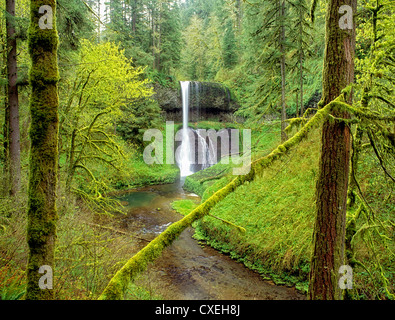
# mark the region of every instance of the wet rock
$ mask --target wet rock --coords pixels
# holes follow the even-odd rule
[[[230,90],[222,84],[217,83],[192,81],[189,88],[190,98],[190,106],[189,121],[194,122],[205,120],[230,121],[232,115],[239,107],[239,105],[232,96]],[[154,87],[155,94],[153,97],[158,103],[164,112],[167,121],[173,121],[178,122],[182,121],[182,108],[181,93],[179,88],[164,87],[155,82]]]

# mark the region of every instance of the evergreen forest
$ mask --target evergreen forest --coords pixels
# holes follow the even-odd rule
[[[393,0],[3,0],[0,7],[0,300],[394,300],[395,294],[395,4]],[[172,314],[163,306],[153,314]]]

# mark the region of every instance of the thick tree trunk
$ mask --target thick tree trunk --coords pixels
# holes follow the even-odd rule
[[[272,162],[287,154],[288,151],[296,147],[301,141],[307,137],[309,132],[321,124],[321,119],[325,118],[330,111],[331,105],[318,111],[293,137],[292,137],[283,144],[280,145],[269,154],[251,163],[251,169],[249,173],[245,175],[239,175],[224,187],[216,192],[182,219],[172,224],[163,232],[137,253],[115,274],[99,298],[99,300],[116,300],[123,299],[124,292],[127,290],[129,283],[145,270],[149,263],[152,262],[160,256],[164,249],[170,245],[182,232],[194,222],[208,214],[213,207],[228,195],[247,182],[253,181],[255,177],[261,175],[264,169],[271,165]]]
[[[328,120],[323,124],[322,137],[322,146],[319,173],[316,189],[316,219],[314,229],[314,250],[311,265],[309,289],[309,298],[330,300],[341,299],[341,290],[338,284],[340,266],[344,264],[344,254],[347,190],[348,186],[350,157],[350,131],[347,125],[342,121]],[[326,105],[337,97],[346,86],[353,82],[354,72],[355,30],[343,30],[339,28],[339,20],[341,16],[339,9],[341,5],[348,4],[353,8],[353,12],[356,12],[356,0],[329,0],[326,15],[326,42],[323,79],[323,105]],[[338,118],[349,118],[349,114],[335,109],[331,115]],[[347,97],[347,102],[351,103],[351,93]]]
[[[7,37],[7,47],[8,55],[7,53],[8,85],[8,131],[9,129],[8,138],[8,157],[9,161],[8,165],[10,182],[10,194],[13,195],[17,193],[20,189],[21,168],[20,161],[20,139],[19,116],[18,85],[17,87],[17,48],[15,27],[11,17],[15,17],[15,0],[6,0],[6,10],[8,14],[6,15]]]
[[[28,201],[28,215],[27,238],[29,249],[27,272],[27,282],[26,299],[37,300],[54,299],[53,290],[40,288],[39,281],[43,275],[38,272],[40,267],[46,265],[54,269],[54,250],[55,246],[57,214],[56,207],[56,195],[58,160],[58,107],[59,101],[57,91],[57,86],[59,79],[57,60],[58,37],[56,29],[56,0],[31,0],[30,6],[31,14],[31,21],[29,31],[29,48],[32,64],[30,74],[30,81],[32,89],[30,100],[31,123],[30,134],[31,144]],[[39,13],[39,8],[44,5],[51,6],[53,13],[53,24],[51,29],[39,29],[39,19],[44,15]]]

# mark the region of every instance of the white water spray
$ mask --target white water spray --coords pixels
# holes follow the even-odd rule
[[[210,135],[207,134],[206,130],[202,130],[205,134],[203,136],[201,130],[197,129],[199,130],[195,130],[196,136],[197,134],[198,144],[198,164],[201,165],[201,169],[199,170],[203,170],[213,165],[217,162],[216,148],[214,148],[214,145],[211,140]]]
[[[179,157],[179,161],[180,173],[181,177],[185,177],[189,175],[193,174],[190,168],[193,161],[191,161],[191,148],[189,136],[188,131],[189,107],[189,91],[190,81],[181,81],[182,99],[183,123],[182,141],[181,145],[181,149]]]

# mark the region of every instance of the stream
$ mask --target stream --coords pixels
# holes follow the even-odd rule
[[[304,295],[298,293],[295,289],[276,285],[272,281],[263,280],[259,274],[246,268],[243,264],[238,262],[208,246],[204,246],[193,238],[194,229],[190,227],[181,234],[179,238],[174,241],[172,245],[165,249],[161,257],[148,267],[148,269],[142,277],[136,281],[137,285],[145,287],[165,300],[298,300],[305,299]],[[166,229],[172,223],[181,219],[182,215],[171,208],[171,201],[183,199],[201,200],[197,195],[186,193],[182,188],[180,183],[166,185],[149,186],[134,190],[122,196],[120,200],[127,205],[128,215],[123,221],[123,229],[133,233],[139,239],[139,246],[144,247],[151,240]]]

